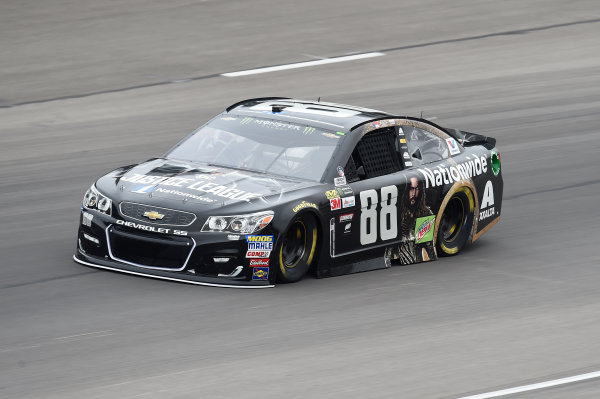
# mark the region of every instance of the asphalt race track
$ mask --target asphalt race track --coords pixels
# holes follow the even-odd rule
[[[600,371],[600,165],[600,11],[597,1],[355,1],[129,1],[5,1],[0,2],[0,357],[0,398],[459,398]],[[160,155],[197,126],[237,100],[276,95],[345,103],[429,118],[442,125],[497,137],[505,185],[502,221],[460,256],[428,263],[326,279],[305,278],[300,283],[263,290],[240,290],[193,286],[96,270],[72,262],[81,198],[94,179],[115,168]],[[600,398],[600,378],[504,396],[508,398]],[[378,57],[236,77],[224,77],[222,73],[372,52],[386,54]]]

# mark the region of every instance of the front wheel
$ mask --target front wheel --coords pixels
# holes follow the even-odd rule
[[[474,203],[472,191],[466,187],[462,187],[454,193],[453,193],[445,207],[440,221],[436,243],[438,254],[445,256],[449,256],[457,254],[465,245],[471,233],[474,217]]]
[[[276,251],[277,261],[279,267],[278,280],[280,282],[289,283],[298,281],[306,274],[315,258],[318,235],[317,223],[314,216],[307,214],[305,215],[296,217],[285,233]]]

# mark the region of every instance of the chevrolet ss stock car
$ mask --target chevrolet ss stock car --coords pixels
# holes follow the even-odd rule
[[[500,219],[503,186],[500,157],[493,138],[436,125],[425,119],[393,115],[370,109],[330,103],[271,97],[239,101],[189,135],[162,157],[116,169],[96,181],[84,195],[74,260],[82,264],[132,274],[204,285],[234,287],[271,287],[277,282],[296,282],[309,272],[324,277],[422,262],[457,253],[467,244],[476,240]]]

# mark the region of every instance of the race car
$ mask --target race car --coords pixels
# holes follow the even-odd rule
[[[398,116],[371,109],[317,101],[306,101],[281,97],[248,99],[234,104],[189,135],[161,157],[138,164],[121,167],[98,179],[84,194],[74,260],[84,265],[138,275],[211,286],[259,288],[300,281],[307,273],[323,277],[417,263],[457,254],[500,220],[503,185],[500,156],[494,138],[439,126],[423,118]]]

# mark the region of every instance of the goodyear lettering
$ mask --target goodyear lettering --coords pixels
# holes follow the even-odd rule
[[[471,177],[480,175],[487,172],[487,159],[484,155],[480,157],[474,157],[474,161],[467,157],[468,160],[455,166],[440,166],[436,169],[432,170],[428,168],[418,169],[419,171],[425,178],[426,188],[439,186],[453,183],[460,180],[469,180]]]
[[[317,209],[317,205],[313,203],[305,202],[307,201],[301,201],[303,202],[299,204],[293,208],[293,212],[295,212],[295,213],[302,209],[310,207],[310,208],[314,208]]]

